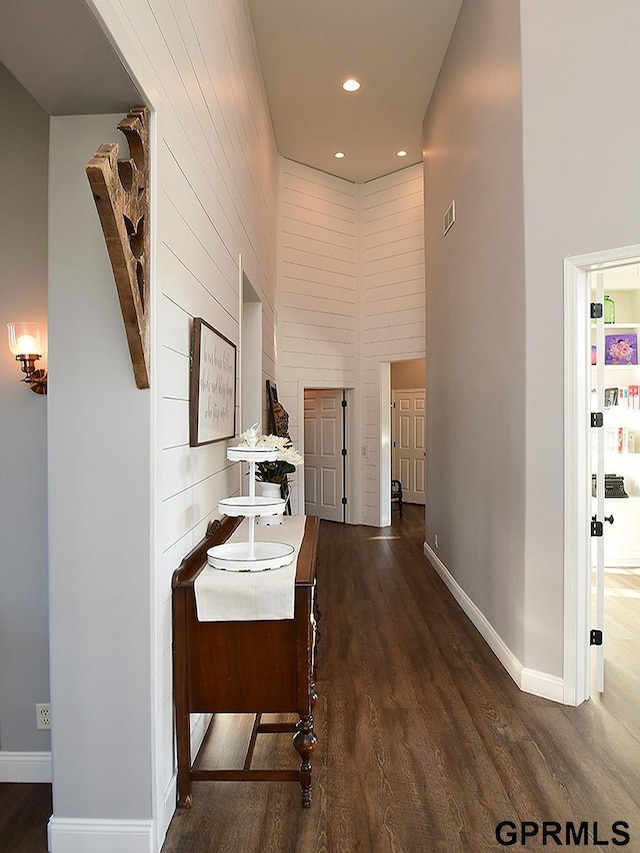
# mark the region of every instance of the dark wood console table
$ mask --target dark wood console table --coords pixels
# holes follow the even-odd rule
[[[296,567],[294,619],[273,621],[198,622],[193,582],[205,566],[207,549],[226,540],[243,519],[224,517],[222,521],[211,523],[203,540],[186,556],[172,578],[174,692],[176,715],[179,807],[191,806],[191,780],[228,781],[298,781],[302,789],[302,807],[310,807],[312,798],[311,755],[317,742],[313,727],[312,705],[315,699],[315,647],[317,639],[316,623],[319,618],[315,590],[319,518],[310,515],[305,521],[305,529]],[[191,768],[190,713],[254,713],[255,721],[243,770],[198,770]],[[257,734],[294,731],[293,744],[302,759],[298,770],[251,770],[251,762]],[[262,713],[293,713],[300,715],[297,723],[261,723]]]

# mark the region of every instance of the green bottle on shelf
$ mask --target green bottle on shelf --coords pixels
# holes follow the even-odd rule
[[[604,323],[615,323],[615,302],[608,295],[604,295]]]

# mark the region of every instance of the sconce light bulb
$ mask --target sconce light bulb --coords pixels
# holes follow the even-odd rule
[[[30,335],[24,334],[17,338],[16,347],[18,354],[34,354],[37,352],[36,347],[36,342],[34,337]]]
[[[24,355],[36,355],[40,356],[44,353],[41,343],[41,331],[39,323],[27,322],[8,323],[9,347],[10,351],[17,357]]]

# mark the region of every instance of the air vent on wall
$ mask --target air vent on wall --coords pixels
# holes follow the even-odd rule
[[[447,233],[455,222],[455,201],[452,201],[451,204],[445,213],[443,217],[443,236],[447,234]]]

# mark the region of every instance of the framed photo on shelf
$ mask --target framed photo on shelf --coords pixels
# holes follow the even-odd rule
[[[193,324],[191,348],[190,403],[190,446],[198,446],[233,437],[235,433],[236,377],[236,347],[232,342],[201,318],[194,318]]]
[[[604,404],[605,408],[610,408],[617,405],[618,399],[618,387],[612,388],[604,388]]]
[[[638,365],[638,357],[637,334],[634,332],[618,332],[618,333],[605,335],[605,365]]]

